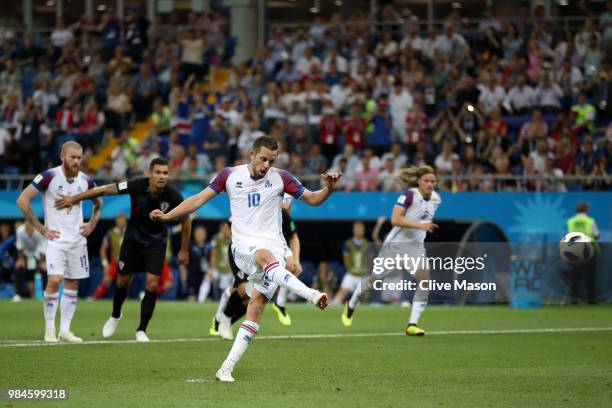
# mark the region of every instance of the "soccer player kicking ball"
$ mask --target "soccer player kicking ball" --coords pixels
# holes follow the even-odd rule
[[[289,172],[271,167],[278,154],[278,143],[270,136],[262,136],[255,140],[250,153],[251,163],[222,170],[209,186],[196,195],[186,200],[173,210],[166,214],[158,210],[150,212],[151,219],[161,221],[171,221],[196,210],[223,191],[227,191],[230,200],[232,229],[232,249],[237,266],[249,276],[247,291],[250,296],[246,319],[241,325],[229,354],[216,374],[218,380],[228,382],[233,382],[232,371],[259,330],[259,323],[267,302],[274,294],[278,286],[284,287],[311,302],[321,309],[325,309],[328,304],[328,296],[306,286],[285,268],[285,255],[287,251],[287,245],[282,233],[281,207],[284,191],[312,206],[320,205],[331,195],[335,185],[342,175],[338,173],[330,173],[323,175],[324,188],[315,192],[307,190]]]
[[[141,302],[141,310],[140,323],[136,332],[136,340],[143,342],[149,341],[146,331],[155,309],[158,288],[165,259],[168,235],[166,226],[153,221],[148,217],[151,211],[156,210],[163,214],[179,205],[182,200],[181,194],[168,184],[168,164],[165,159],[157,158],[151,161],[149,168],[149,177],[105,185],[74,196],[66,196],[56,201],[56,208],[69,208],[84,199],[105,195],[130,194],[131,212],[125,235],[121,247],[118,264],[119,270],[113,298],[113,308],[111,316],[105,323],[102,333],[105,338],[111,337],[115,332],[122,316],[121,312],[122,306],[127,296],[129,284],[134,273],[146,272],[146,281],[145,294]],[[188,261],[191,230],[191,221],[188,216],[180,217],[182,225],[182,239],[178,257],[179,263],[184,266]]]
[[[432,233],[438,226],[432,222],[435,213],[441,202],[439,194],[435,192],[436,178],[433,168],[425,165],[417,167],[410,167],[400,170],[398,177],[400,182],[407,188],[399,197],[394,207],[391,218],[393,228],[387,236],[378,257],[392,256],[396,253],[386,254],[392,246],[402,245],[401,250],[415,257],[426,256],[424,242],[427,233]],[[411,312],[405,334],[411,336],[425,336],[425,331],[418,326],[419,319],[427,304],[428,290],[422,290],[419,284],[413,296]],[[362,291],[361,283],[353,294],[345,309],[342,318],[343,324],[348,327],[352,324],[353,315]],[[417,281],[429,280],[429,269],[416,270],[415,277]]]
[[[27,220],[47,239],[46,258],[48,280],[43,299],[45,323],[46,328],[44,338],[45,342],[56,342],[60,340],[75,343],[82,342],[82,339],[74,335],[69,329],[76,310],[79,280],[89,278],[89,269],[87,245],[87,238],[95,228],[101,216],[103,204],[100,199],[94,200],[94,209],[90,222],[83,222],[82,204],[66,210],[54,208],[54,201],[64,195],[74,195],[95,188],[93,179],[79,171],[83,155],[83,149],[78,143],[70,141],[63,144],[61,151],[61,165],[50,169],[36,176],[32,183],[19,196],[17,203]],[[40,192],[43,196],[43,206],[45,217],[45,225],[41,224],[32,211],[31,201]],[[60,308],[60,327],[59,336],[56,336],[55,321],[58,304]],[[62,280],[64,280],[64,290],[60,303],[58,293]]]

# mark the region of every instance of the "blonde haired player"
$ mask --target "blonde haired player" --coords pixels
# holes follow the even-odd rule
[[[232,234],[232,249],[235,261],[239,269],[248,275],[247,293],[250,297],[245,321],[241,325],[229,354],[216,374],[217,379],[226,382],[233,382],[232,371],[259,330],[259,323],[267,302],[271,299],[279,285],[288,289],[322,309],[328,306],[328,295],[306,286],[285,268],[285,255],[287,251],[287,244],[282,234],[282,225],[281,210],[283,194],[288,193],[312,206],[320,205],[330,196],[341,174],[337,173],[328,173],[323,176],[324,189],[314,192],[305,189],[296,178],[286,171],[271,167],[279,153],[278,142],[269,136],[261,136],[255,140],[250,152],[251,163],[223,169],[206,189],[186,200],[173,210],[166,214],[157,210],[150,213],[151,219],[159,221],[170,221],[194,211],[225,190],[228,194],[231,210]]]
[[[391,256],[395,254],[386,254],[393,245],[402,244],[401,249],[416,257],[425,256],[424,242],[427,233],[432,233],[438,226],[432,221],[436,211],[442,202],[438,193],[434,191],[436,184],[434,169],[429,166],[423,165],[416,167],[410,167],[400,170],[398,174],[398,180],[406,189],[398,198],[393,209],[391,220],[393,228],[387,236],[378,257]],[[405,333],[411,336],[425,336],[425,331],[418,326],[419,319],[427,304],[428,290],[422,290],[418,284],[413,297],[411,313]],[[362,291],[361,284],[349,301],[342,316],[342,322],[347,327],[351,325],[354,311]],[[416,281],[429,280],[429,270],[421,269],[415,272]]]
[[[29,222],[47,239],[46,258],[48,280],[43,299],[45,323],[44,341],[55,342],[59,340],[76,343],[83,341],[69,330],[76,309],[79,281],[89,277],[89,267],[87,245],[87,238],[95,228],[101,216],[103,205],[102,200],[94,199],[94,210],[89,222],[84,222],[82,203],[67,209],[58,209],[54,206],[55,200],[65,196],[75,195],[95,187],[93,179],[79,171],[83,156],[83,150],[80,144],[70,141],[63,144],[61,150],[61,165],[50,169],[36,176],[31,184],[23,190],[17,201],[19,207]],[[45,224],[41,224],[32,211],[31,200],[39,194],[42,193]],[[58,305],[60,309],[60,327],[59,336],[56,336],[55,320]],[[64,291],[60,302],[58,292],[62,281],[64,281]]]

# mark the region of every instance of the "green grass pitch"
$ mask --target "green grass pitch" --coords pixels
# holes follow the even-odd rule
[[[29,301],[18,303],[2,301],[0,305],[0,389],[67,387],[70,393],[68,401],[52,404],[0,401],[0,407],[44,406],[107,407],[405,407],[509,407],[526,406],[549,407],[609,407],[612,400],[612,306],[572,306],[519,310],[503,306],[485,307],[428,307],[420,322],[430,334],[420,339],[401,336],[409,310],[398,307],[359,307],[351,329],[342,328],[340,321],[341,307],[331,307],[323,313],[308,305],[289,304],[292,327],[281,327],[271,309],[267,310],[259,334],[234,372],[235,384],[220,384],[213,375],[231,347],[231,342],[208,337],[208,327],[216,306],[159,301],[148,332],[151,339],[164,341],[141,344],[132,342],[139,315],[139,303],[130,300],[124,307],[124,317],[112,342],[103,342],[101,328],[110,311],[110,302],[80,301],[72,331],[93,344],[45,346],[32,342],[43,338],[42,303]]]

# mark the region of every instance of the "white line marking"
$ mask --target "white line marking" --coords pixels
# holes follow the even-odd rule
[[[605,332],[612,331],[612,327],[578,327],[574,328],[555,328],[511,329],[471,330],[443,331],[433,331],[427,332],[427,336],[466,335],[509,334],[526,334],[549,333],[578,332]],[[371,337],[398,336],[403,336],[404,332],[388,332],[384,333],[349,333],[327,334],[310,334],[278,335],[260,336],[256,337],[257,341],[264,340],[318,339],[331,338],[348,338]],[[76,346],[83,345],[97,345],[130,344],[143,344],[135,340],[101,340],[85,341],[81,343],[46,343],[43,341],[38,340],[15,342],[19,340],[0,340],[0,348],[15,347],[59,346],[72,345]],[[202,338],[153,339],[147,343],[172,343],[195,342],[225,341],[219,337],[206,337]]]

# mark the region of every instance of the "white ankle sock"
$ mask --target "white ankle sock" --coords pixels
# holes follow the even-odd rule
[[[223,364],[223,367],[231,371],[232,371],[247,349],[259,330],[259,324],[253,321],[245,320],[240,326],[235,338],[234,343],[226,359]]]
[[[422,290],[418,286],[414,294],[412,304],[410,318],[408,323],[417,325],[420,317],[425,308],[427,304],[429,290]]]
[[[70,325],[76,310],[78,295],[78,290],[70,290],[64,289],[62,298],[60,304],[60,331],[70,331]]]
[[[45,325],[47,329],[55,329],[55,321],[56,313],[58,308],[59,300],[59,296],[57,292],[52,294],[45,291],[44,293],[43,302],[44,311]]]

